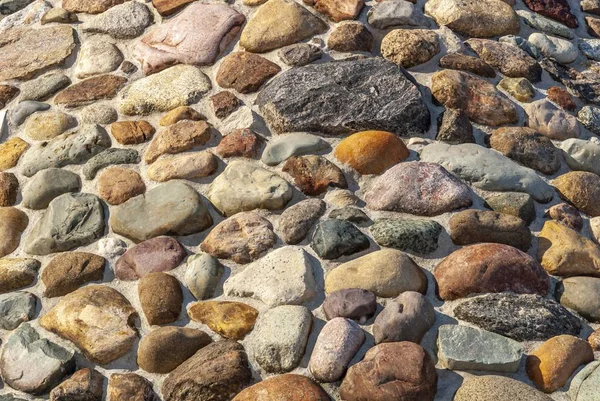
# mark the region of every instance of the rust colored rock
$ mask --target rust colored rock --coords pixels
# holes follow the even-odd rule
[[[159,397],[153,391],[151,383],[144,378],[134,373],[130,373],[118,374],[116,373],[111,375],[108,383],[107,394],[107,401],[160,401]]]
[[[121,76],[106,74],[84,80],[70,86],[58,93],[54,99],[54,103],[58,105],[62,105],[68,108],[83,106],[94,102],[98,100],[111,99],[116,96],[117,92],[125,85],[127,79]]]
[[[222,91],[210,97],[214,113],[218,118],[223,119],[227,117],[237,109],[241,102],[235,95],[228,91]]]
[[[135,280],[155,272],[163,272],[171,270],[178,266],[186,258],[186,250],[172,237],[163,236],[154,238],[141,242],[128,250],[117,260],[115,268],[115,274],[118,279],[125,280]]]
[[[348,164],[361,174],[380,174],[392,166],[409,157],[409,151],[401,139],[397,136],[391,133],[383,131],[364,131],[352,135],[346,138],[339,143],[335,150],[335,157],[343,163]]]
[[[458,53],[450,53],[440,58],[439,63],[440,67],[450,69],[466,71],[476,74],[483,77],[494,78],[496,74],[493,68],[487,63],[479,58]]]
[[[138,294],[143,311],[150,325],[158,325],[171,323],[176,321],[179,317],[183,301],[183,295],[180,284],[175,277],[162,272],[155,272],[144,276],[139,280],[138,287]]]
[[[587,340],[591,347],[592,347],[593,351],[600,351],[600,329],[598,329],[593,332],[590,335]]]
[[[294,374],[286,374],[272,377],[271,377],[245,389],[232,399],[232,401],[329,401],[330,398],[320,385],[309,378],[305,376]]]
[[[101,401],[103,394],[103,376],[94,369],[84,368],[74,373],[71,377],[64,381],[53,389],[50,393],[50,401]]]
[[[294,156],[289,158],[283,166],[283,171],[291,175],[294,179],[295,185],[299,187],[301,191],[308,195],[313,196],[326,192],[329,187],[347,188],[348,184],[342,171],[334,164],[323,157],[322,156]]]
[[[571,13],[570,6],[568,0],[524,0],[525,5],[533,11],[542,15],[560,22],[571,28],[577,28],[578,26],[577,18]]]
[[[13,173],[0,172],[0,207],[11,206],[16,203],[18,193],[19,185],[18,181],[16,177]]]
[[[222,61],[216,76],[216,81],[222,88],[232,88],[241,93],[246,94],[258,91],[264,83],[281,71],[279,66],[263,57],[249,52],[237,52],[231,54]]]
[[[327,45],[331,50],[342,52],[351,52],[358,51],[371,52],[373,44],[373,37],[367,27],[361,23],[347,23],[338,25],[328,38]]]
[[[303,0],[305,4],[307,4],[315,8],[319,12],[328,16],[332,21],[337,22],[356,19],[361,11],[365,4],[364,0]]]
[[[111,130],[112,136],[116,139],[118,143],[125,145],[133,145],[142,143],[152,138],[155,132],[154,128],[151,124],[144,120],[140,120],[138,121],[122,121],[111,124]]]
[[[572,97],[566,90],[561,88],[557,86],[551,86],[547,91],[547,95],[548,99],[556,103],[561,107],[566,110],[570,111],[574,111],[576,109],[576,105]]]
[[[14,207],[0,207],[0,238],[3,238],[0,242],[0,258],[12,253],[19,246],[21,235],[26,228],[29,222],[28,216],[20,210]]]
[[[222,157],[226,158],[231,157],[241,157],[256,158],[261,147],[265,140],[250,129],[238,129],[223,137],[216,150],[216,153]]]
[[[49,297],[56,297],[65,295],[75,290],[84,284],[93,281],[101,281],[103,277],[106,260],[102,257],[91,253],[83,252],[69,252],[60,254],[50,261],[41,273],[41,278],[46,288],[44,292],[44,296]]]
[[[156,8],[160,15],[164,16],[168,16],[173,14],[177,12],[188,4],[196,0],[153,0],[152,3],[155,8]]]
[[[161,155],[168,154],[174,154],[189,150],[195,147],[203,145],[209,141],[211,137],[211,127],[204,121],[196,121],[184,120],[170,126],[158,133],[148,147],[144,155],[144,159],[146,163],[150,164],[157,160]]]
[[[438,285],[438,292],[441,299],[446,300],[453,300],[474,294],[489,293],[497,293],[507,291],[523,294],[538,294],[545,297],[549,290],[549,278],[540,264],[527,254],[513,247],[502,244],[484,243],[464,247],[450,254],[439,263],[434,272]]]
[[[188,313],[191,318],[206,325],[213,331],[226,338],[234,340],[242,340],[254,327],[258,314],[258,310],[246,304],[239,302],[217,301],[203,301],[194,304],[189,308]]]

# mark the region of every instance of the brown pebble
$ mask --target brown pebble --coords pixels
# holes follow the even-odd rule
[[[98,179],[98,193],[101,198],[111,205],[117,205],[123,203],[133,197],[144,193],[146,189],[144,182],[138,173],[130,169],[118,167],[112,167],[105,170]]]
[[[111,130],[112,136],[116,139],[118,143],[125,145],[133,145],[142,143],[152,138],[155,132],[154,127],[148,122],[144,120],[140,120],[138,121],[122,121],[111,124]]]
[[[204,116],[194,109],[188,106],[180,106],[166,113],[161,119],[159,123],[160,126],[167,126],[175,124],[179,121],[186,120],[191,120],[195,121],[206,120]]]
[[[241,103],[239,99],[229,91],[223,91],[211,97],[212,106],[215,114],[217,118],[223,119],[229,116]]]
[[[15,204],[17,197],[19,186],[18,180],[14,174],[5,172],[0,172],[0,206],[11,206]]]
[[[556,103],[561,107],[566,110],[570,111],[574,111],[576,109],[576,105],[571,95],[565,90],[557,86],[551,86],[547,91],[547,95],[548,99]]]
[[[257,156],[260,148],[264,141],[262,137],[258,135],[249,129],[238,129],[223,137],[216,150],[216,153],[222,157],[244,157],[253,158]]]
[[[179,317],[183,300],[183,296],[180,284],[174,276],[161,272],[154,272],[143,277],[139,280],[138,289],[138,294],[144,315],[145,315],[150,325],[158,325],[171,323],[176,321]]]

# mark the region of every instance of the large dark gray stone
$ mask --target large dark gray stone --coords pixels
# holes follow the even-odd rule
[[[329,135],[345,134],[352,131],[371,130],[385,130],[405,136],[422,135],[430,126],[430,113],[417,86],[407,77],[404,70],[395,64],[380,58],[369,58],[360,60],[342,61],[311,65],[291,69],[279,75],[263,88],[256,101],[263,116],[272,130],[278,133],[305,131],[314,131]]]
[[[457,318],[478,326],[484,329],[519,341],[536,340],[546,340],[557,335],[568,334],[577,336],[582,328],[580,320],[555,301],[544,298],[538,295],[519,295],[511,293],[495,293],[472,298],[460,304],[454,309],[454,313]]]

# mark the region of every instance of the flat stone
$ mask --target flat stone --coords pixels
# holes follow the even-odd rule
[[[230,115],[240,106],[241,102],[235,95],[228,91],[223,91],[214,95],[210,98],[214,114],[217,118],[224,119]]]
[[[531,233],[525,221],[515,216],[491,211],[484,211],[471,209],[456,213],[449,219],[449,226],[450,236],[453,242],[458,245],[466,245],[483,242],[505,244],[519,249],[526,252],[531,245]]]
[[[158,12],[162,16],[168,16],[176,13],[188,4],[193,2],[195,0],[153,0],[152,3],[154,7]]]
[[[165,401],[178,401],[186,399],[205,399],[224,400],[239,392],[252,382],[252,372],[249,366],[247,355],[242,345],[234,341],[226,340],[209,344],[200,350],[170,373],[165,380],[162,387],[162,396]]]
[[[288,304],[297,305],[309,300],[316,294],[316,284],[312,265],[306,252],[299,247],[287,246],[275,250],[260,259],[245,267],[243,271],[227,279],[223,286],[224,295],[229,296],[251,297],[262,301],[271,307]]]
[[[119,358],[129,352],[133,347],[136,337],[136,332],[131,326],[132,321],[131,317],[136,312],[127,299],[117,291],[104,285],[94,285],[81,288],[65,296],[40,319],[40,326],[74,343],[84,354],[91,361],[102,364],[107,364]]]
[[[43,25],[51,23],[70,23],[79,22],[77,14],[73,13],[62,8],[55,7],[47,11],[41,18],[40,23]]]
[[[210,139],[212,135],[212,128],[204,121],[195,121],[185,120],[176,123],[164,129],[154,136],[144,155],[144,160],[149,164],[154,162],[161,156],[167,154],[176,154],[206,144]]]
[[[310,244],[311,248],[323,259],[336,259],[345,255],[350,255],[364,250],[369,248],[370,244],[368,237],[361,232],[358,228],[348,221],[335,219],[328,219],[318,224],[312,236]]]
[[[517,114],[515,106],[500,92],[491,84],[480,78],[461,71],[451,70],[443,70],[435,73],[432,77],[432,84],[431,89],[433,97],[447,108],[462,109],[474,123],[496,126],[517,122]]]
[[[0,327],[4,330],[14,330],[22,323],[32,320],[35,315],[36,310],[37,298],[32,294],[28,292],[19,292],[21,291],[0,295]]]
[[[428,129],[430,119],[428,110],[418,89],[394,63],[378,58],[369,58],[358,60],[321,63],[291,69],[280,74],[265,86],[258,96],[256,102],[263,116],[273,131],[277,133],[306,131],[319,132],[328,135],[335,135],[364,130],[384,130],[407,136],[420,135]],[[370,91],[375,85],[378,89],[377,93]]]
[[[14,205],[16,202],[19,189],[19,184],[17,179],[15,175],[11,173],[0,172],[0,207],[10,206]]]
[[[113,7],[99,15],[92,17],[84,22],[80,28],[85,32],[106,34],[117,39],[129,39],[134,38],[142,34],[147,26],[151,25],[153,17],[147,6],[140,2],[134,1],[127,1],[124,3]]]
[[[462,325],[441,325],[438,330],[437,346],[439,360],[444,367],[451,370],[470,370],[500,372],[514,372],[518,371],[523,351],[522,345],[515,341],[497,334]]]
[[[600,167],[595,161],[600,155],[600,144],[589,140],[575,139],[568,139],[559,143],[558,147],[564,151],[565,160],[567,164],[571,169],[585,171],[600,175]]]
[[[563,280],[558,284],[556,291],[556,299],[563,305],[578,312],[583,317],[592,322],[600,322],[600,278],[592,277],[581,277],[570,277]]]
[[[186,256],[186,250],[178,241],[173,238],[165,236],[161,236],[144,241],[128,249],[117,261],[114,269],[116,277],[121,280],[135,280],[155,272],[164,272],[169,271],[179,266]]]
[[[113,400],[118,400],[125,399],[133,401],[159,401],[160,399],[154,392],[152,388],[152,384],[146,379],[134,373],[122,373],[124,374],[113,373],[108,381],[107,394],[108,399]]]
[[[163,272],[152,272],[140,278],[138,285],[138,295],[143,313],[149,325],[159,325],[172,323],[178,320],[180,315],[183,301],[183,294],[180,284],[176,278]]]
[[[486,0],[482,1],[476,0],[461,1],[457,0],[435,0],[433,1],[428,1],[425,7],[425,13],[433,17],[438,24],[446,26],[451,30],[469,37],[492,37],[518,33],[520,28],[520,21],[518,16],[510,5],[500,0]]]
[[[70,86],[58,93],[54,99],[54,103],[69,108],[84,106],[99,100],[114,98],[118,92],[126,83],[127,79],[121,76],[105,74],[80,81]]]
[[[184,279],[187,287],[197,300],[201,300],[213,297],[224,271],[224,269],[217,259],[208,254],[203,253],[200,253],[189,256],[186,262],[187,267]]]
[[[45,286],[44,297],[56,297],[65,295],[75,290],[88,282],[97,281],[102,281],[104,275],[104,271],[106,260],[102,257],[91,253],[83,252],[69,252],[58,255],[49,262],[42,272],[41,279]]]
[[[535,88],[533,86],[526,78],[503,78],[496,87],[503,89],[516,99],[521,102],[529,103],[533,100],[536,94]]]
[[[468,186],[450,174],[442,167],[434,163],[408,162],[396,165],[374,180],[373,185],[364,193],[364,199],[369,209],[401,212],[427,216],[433,216],[471,205],[471,193]]]
[[[45,69],[62,63],[72,53],[75,48],[74,30],[69,26],[55,26],[46,28],[36,29],[20,28],[2,32],[3,38],[1,47],[2,55],[0,59],[0,81],[12,79],[25,79],[32,78],[36,73]]]
[[[368,225],[372,222],[368,215],[359,208],[351,207],[343,207],[345,208],[336,209],[331,211],[327,217],[332,218],[349,221],[358,225]]]
[[[138,164],[140,161],[140,157],[137,151],[133,149],[109,148],[90,158],[82,168],[82,173],[85,179],[90,180],[95,179],[97,172],[106,167],[114,165],[125,164]]]
[[[396,342],[409,341],[419,344],[426,333],[435,323],[435,310],[429,300],[423,295],[417,292],[411,291],[406,291],[399,295],[396,299],[387,303],[385,307],[376,318],[373,327],[373,334],[376,344],[384,342]]]
[[[571,138],[577,138],[579,135],[579,127],[576,118],[563,110],[560,109],[548,101],[541,99],[530,104],[526,107],[526,111],[529,118],[528,126],[551,139],[558,140],[563,140]]]
[[[253,329],[258,313],[256,309],[246,304],[238,302],[218,301],[204,301],[193,304],[188,310],[188,314],[192,320],[197,321],[208,326],[212,330],[225,338],[233,340],[242,340]]]
[[[297,244],[304,240],[318,219],[325,213],[326,203],[319,199],[306,199],[288,208],[280,215],[277,226],[277,230],[281,238],[287,243],[293,245]]]
[[[305,133],[293,133],[291,134],[281,135],[271,139],[265,148],[262,154],[261,161],[267,165],[272,166],[276,165],[288,159],[293,156],[298,156],[312,153],[327,149],[329,146],[324,140],[317,136]]]
[[[428,19],[424,17],[422,13],[415,5],[408,1],[390,0],[384,0],[374,5],[367,13],[367,20],[370,25],[377,29],[384,29],[396,26],[403,26],[426,27],[430,26]]]
[[[302,41],[315,35],[325,33],[328,29],[327,24],[294,1],[284,0],[270,0],[260,7],[246,25],[241,35],[240,46],[251,52],[263,53]]]
[[[276,237],[271,224],[268,220],[262,217],[255,212],[240,212],[228,218],[214,227],[206,237],[201,245],[201,250],[217,258],[224,259],[230,259],[237,263],[244,264],[249,263],[259,258],[275,245],[276,241]]]
[[[343,20],[351,20],[357,18],[365,4],[363,0],[303,0],[305,4],[307,4],[313,7],[321,13],[326,15],[331,20],[335,22],[339,22]]]
[[[368,52],[370,53],[373,46],[373,36],[363,23],[345,23],[337,26],[330,35],[327,41],[328,48],[335,51],[344,52]]]
[[[303,66],[311,63],[323,57],[321,49],[316,46],[306,43],[299,43],[286,46],[280,49],[277,54],[280,60],[288,66]]]
[[[524,10],[516,10],[517,14],[523,19],[525,23],[533,28],[549,34],[560,36],[567,39],[573,39],[575,36],[571,30],[567,26],[545,17],[539,14]]]
[[[232,88],[243,94],[253,93],[259,90],[261,86],[282,70],[279,66],[263,57],[249,52],[236,52],[227,56],[220,65],[215,79],[219,86],[226,88]]]
[[[400,294],[407,291],[416,291],[425,294],[427,287],[427,278],[423,270],[407,255],[400,251],[392,249],[381,249],[340,265],[328,273],[325,279],[325,293],[331,294],[337,291],[354,288],[364,289],[384,298],[396,297]]]
[[[538,388],[547,393],[553,392],[566,384],[570,377],[579,366],[594,361],[594,353],[589,344],[585,341],[577,337],[569,335],[561,335],[550,339],[545,342],[528,355],[526,362],[526,371],[528,376]]]
[[[473,127],[467,114],[463,110],[457,109],[446,109],[438,118],[438,132],[436,138],[436,140],[454,144],[457,143],[475,143],[475,139],[473,133]]]
[[[0,22],[0,32],[5,32],[15,27],[19,28],[24,27],[28,27],[40,21],[47,12],[52,9],[52,5],[44,0],[38,0],[32,2],[28,5],[20,10],[4,17]]]
[[[329,397],[319,384],[315,382],[308,377],[296,374],[286,374],[269,378],[247,388],[234,397],[232,401],[253,401],[261,397],[265,399],[262,401],[293,401],[297,400],[310,401],[326,401]]]
[[[578,47],[567,40],[535,32],[529,36],[528,41],[537,47],[544,56],[552,58],[562,64],[568,64],[574,62],[579,55]]]
[[[340,317],[336,317],[325,324],[318,336],[308,365],[308,368],[313,377],[321,382],[334,382],[342,379],[349,364],[365,340],[365,334],[358,324],[351,320]]]
[[[104,200],[111,205],[118,205],[123,203],[131,198],[142,194],[146,191],[146,187],[142,179],[138,173],[133,170],[119,167],[111,167],[104,171],[98,179],[98,195]]]
[[[79,52],[78,59],[74,70],[76,78],[86,78],[90,76],[112,72],[117,69],[123,60],[123,56],[119,49],[113,43],[95,39],[88,40],[83,43]]]
[[[211,153],[207,151],[201,151],[168,158],[162,158],[153,163],[147,170],[147,175],[151,180],[162,182],[174,179],[193,179],[206,177],[211,175],[218,169],[218,159]]]
[[[468,299],[454,308],[455,317],[485,330],[493,332],[518,341],[536,341],[545,340],[561,334],[577,335],[581,328],[580,320],[555,301],[530,294],[521,295],[510,293],[502,293],[498,294],[489,294]]]
[[[304,193],[311,196],[315,196],[327,191],[329,187],[347,188],[347,181],[342,171],[334,164],[325,158],[320,156],[308,155],[310,156],[293,156],[288,159],[284,165],[282,171],[290,175],[294,180],[295,185]]]
[[[552,175],[560,169],[561,163],[560,154],[549,138],[539,133],[532,129],[524,127],[504,127],[493,131],[490,140],[490,146],[504,155],[514,160],[527,167],[532,168],[548,175]]]
[[[249,338],[249,347],[256,361],[265,371],[277,373],[289,372],[299,365],[305,349],[312,326],[312,314],[305,306],[284,305],[268,310],[259,317],[253,332]]]
[[[522,382],[508,377],[491,375],[485,375],[483,376],[471,376],[465,379],[456,393],[454,397],[454,401],[494,400],[529,401],[549,401],[553,399],[539,391],[531,386]]]
[[[30,285],[34,282],[37,276],[37,272],[42,264],[38,261],[30,258],[2,258],[0,261],[0,294],[8,293],[12,291],[17,290]]]
[[[213,180],[206,195],[216,209],[226,216],[231,216],[242,211],[248,211],[261,208],[272,210],[283,209],[292,196],[292,187],[278,175],[249,162],[236,160],[229,163],[223,172]]]
[[[560,22],[571,28],[578,28],[578,23],[576,17],[571,12],[568,1],[564,0],[524,0],[525,5],[534,12]]]
[[[545,211],[544,217],[549,217],[574,230],[580,232],[583,227],[583,219],[580,214],[578,210],[574,207],[566,203],[561,203],[556,205],[555,205]]]
[[[600,177],[594,173],[578,171],[572,171],[558,177],[552,181],[552,185],[558,190],[560,197],[572,204],[579,210],[587,214],[592,217],[600,216],[600,206],[597,202],[598,196],[600,196]]]
[[[181,13],[158,26],[142,37],[135,47],[134,54],[135,58],[141,62],[144,73],[148,75],[162,70],[175,64],[212,65],[220,54],[225,50],[236,36],[245,20],[244,16],[225,3],[207,4],[197,2],[185,8]]]
[[[195,354],[198,350],[211,343],[212,341],[209,335],[202,331],[190,328],[172,327],[161,327],[152,331],[141,339],[138,350],[137,357],[138,366],[147,372],[154,373],[169,373]]]
[[[24,323],[13,332],[3,345],[3,350],[0,359],[0,369],[4,383],[16,390],[32,394],[44,394],[59,383],[63,378],[75,370],[74,351],[68,350],[45,338],[41,338],[38,332],[28,324]]]
[[[101,127],[94,125],[89,125],[81,128],[76,132],[61,135],[49,141],[39,143],[31,147],[22,160],[20,164],[20,169],[22,174],[29,177],[44,169],[56,167],[61,167],[72,164],[80,164],[85,162],[97,154],[110,147],[111,141],[107,133]]]
[[[529,194],[517,192],[505,192],[503,193],[499,193],[491,194],[485,197],[485,206],[497,212],[518,217],[525,221],[528,225],[535,220],[536,216],[535,206],[532,198]]]
[[[370,232],[376,242],[381,246],[394,248],[402,251],[420,254],[428,254],[434,252],[438,246],[438,238],[443,229],[441,225],[433,220],[417,219],[378,219],[370,228]]]
[[[91,14],[98,14],[106,11],[112,7],[123,3],[126,0],[66,0],[62,3],[62,7],[70,12],[79,13],[81,12]]]
[[[222,138],[215,152],[222,157],[226,158],[233,157],[237,157],[256,158],[264,142],[264,139],[253,131],[249,129],[238,129]]]
[[[45,209],[53,199],[65,193],[76,192],[80,191],[81,187],[81,180],[78,175],[70,171],[58,168],[48,168],[37,173],[31,178],[25,187],[22,192],[22,206],[27,208],[36,210],[41,209]]]
[[[473,73],[483,77],[495,78],[496,74],[495,70],[486,62],[479,58],[458,53],[450,53],[440,58],[439,63],[440,67],[450,69],[465,71]],[[411,4],[402,0],[402,2],[395,0],[387,0],[390,1],[395,1],[398,3],[404,3]]]
[[[520,166],[496,151],[473,144],[450,145],[439,143],[425,146],[420,154],[421,160],[425,162],[438,163],[449,170],[478,188],[490,191],[513,191],[529,193],[535,199],[541,202],[548,202],[553,196],[553,188],[546,183],[531,169]]]
[[[168,111],[180,106],[186,106],[196,102],[205,93],[212,88],[209,78],[194,66],[177,65],[155,74],[137,80],[120,92],[119,112],[126,115],[146,115],[151,113]]]
[[[438,35],[434,31],[419,29],[395,29],[386,35],[381,42],[381,52],[383,57],[405,68],[416,66],[425,63],[438,54],[440,50],[439,39]]]
[[[388,343],[379,344],[369,349],[361,361],[350,367],[340,387],[340,395],[344,400],[357,401],[367,399],[371,400],[378,399],[385,400],[391,397],[413,399],[423,401],[433,401],[437,390],[437,375],[434,363],[429,355],[420,345],[405,341],[404,342]]]
[[[145,142],[152,138],[155,132],[154,128],[151,124],[144,120],[140,120],[138,121],[120,121],[111,124],[111,133],[118,143],[125,145],[133,145]]]
[[[361,324],[367,323],[365,322],[374,316],[377,308],[377,303],[375,294],[370,291],[358,288],[348,288],[335,291],[327,295],[322,307],[325,314],[328,320],[338,317],[348,318],[357,321]]]
[[[114,232],[138,242],[162,235],[177,235],[184,236],[203,231],[212,225],[212,219],[199,194],[189,186],[179,181],[171,181],[154,188],[143,194],[130,199],[112,210],[110,218],[110,225]]]

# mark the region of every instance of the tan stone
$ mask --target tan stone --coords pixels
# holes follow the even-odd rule
[[[146,189],[145,185],[139,174],[133,170],[119,167],[112,167],[105,170],[100,176],[98,180],[98,195],[107,202],[112,205],[118,205],[126,201],[135,196],[143,194]]]
[[[416,66],[424,63],[428,61],[440,52],[439,37],[434,31],[421,29],[395,29],[387,34],[383,39],[381,43],[381,52],[383,57],[405,68]]]
[[[159,126],[167,126],[172,125],[182,120],[189,120],[198,121],[207,119],[194,109],[188,106],[180,106],[168,112],[163,116],[159,122]]]
[[[202,151],[184,155],[173,157],[159,159],[148,168],[147,173],[148,177],[152,180],[162,182],[174,179],[192,179],[206,177],[214,173],[217,169],[218,165],[217,158],[211,153],[207,151]]]
[[[211,136],[211,127],[204,121],[194,121],[184,120],[172,125],[158,133],[154,138],[148,147],[144,156],[144,160],[149,164],[155,162],[162,154],[173,154],[182,152],[204,144],[210,140]]]
[[[126,145],[133,145],[142,143],[152,138],[155,132],[154,128],[151,124],[144,120],[140,120],[138,121],[122,121],[111,124],[111,130],[112,136],[116,139],[118,143]]]
[[[258,315],[258,311],[250,306],[243,303],[223,301],[202,301],[191,306],[188,311],[189,316],[194,320],[205,324],[212,330],[226,338],[236,340],[242,340],[253,328]]]
[[[0,257],[3,257],[13,252],[19,245],[22,232],[26,229],[29,221],[27,215],[20,210],[14,207],[0,207],[0,238],[2,239],[0,242]]]
[[[600,216],[600,177],[594,173],[581,171],[572,171],[558,177],[552,181],[552,185],[558,190],[560,197],[564,199],[573,205],[582,212],[587,214],[592,217]]]
[[[318,11],[328,16],[332,21],[339,22],[345,20],[349,20],[356,19],[365,4],[364,0],[304,0],[305,3],[314,7]]]
[[[5,171],[3,170],[9,169],[17,165],[17,163],[22,154],[29,148],[29,144],[20,138],[16,137],[12,137],[5,141],[4,143],[0,144],[0,171]]]
[[[48,112],[35,113],[27,119],[24,129],[27,136],[32,139],[37,140],[49,140],[63,133],[76,125],[76,121],[73,117],[61,112],[48,111]]]

